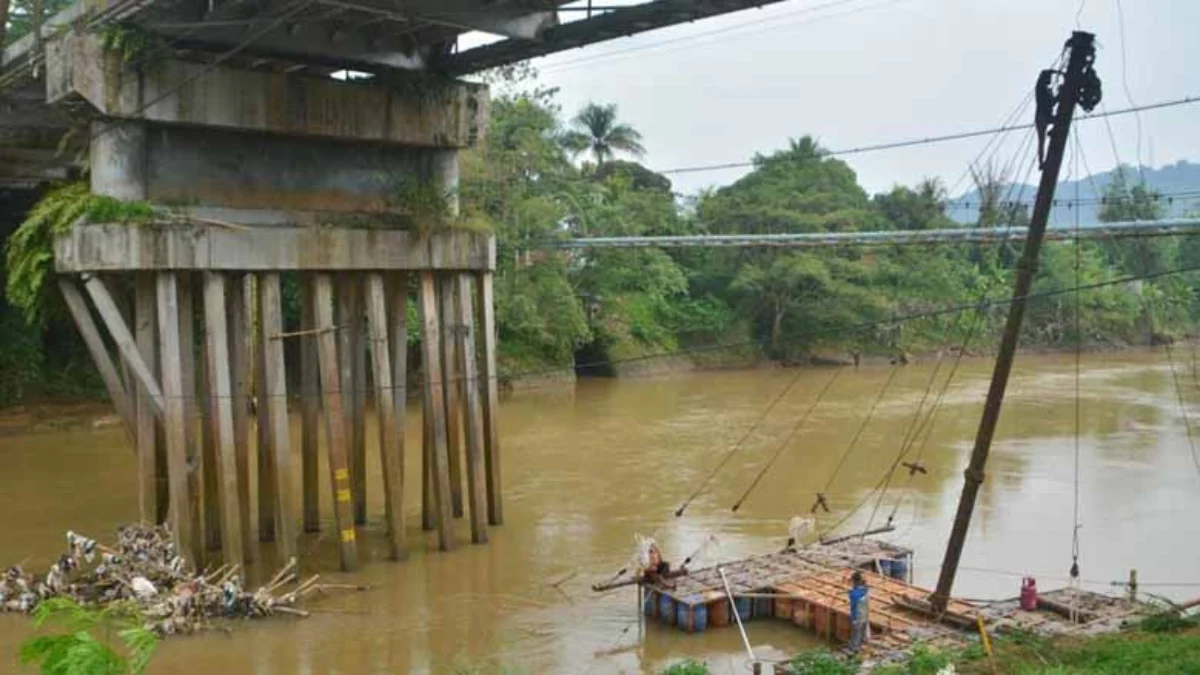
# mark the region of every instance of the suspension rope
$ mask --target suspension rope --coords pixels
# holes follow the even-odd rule
[[[827,493],[849,457],[853,452],[859,440],[872,419],[877,408],[902,367],[897,363],[892,369],[869,409],[861,424],[847,446],[834,470],[821,491],[817,493],[815,502],[809,512],[815,513],[819,507],[828,513],[829,509],[827,499]]]
[[[1168,341],[1165,346],[1178,403],[1183,420],[1193,461],[1199,475],[1200,473],[1200,457],[1197,453],[1197,449],[1190,417],[1176,368],[1171,345]]]
[[[936,384],[937,377],[944,360],[944,356],[940,355],[936,362],[926,386],[924,392],[917,405],[905,434],[900,443],[900,449],[895,459],[888,470],[883,486],[864,531],[870,529],[895,472],[911,448],[920,428],[920,424],[925,405]],[[918,464],[911,464],[910,469],[910,475],[926,470]]]
[[[883,489],[878,498],[864,531],[870,530],[895,472],[901,465],[908,469],[908,479],[905,485],[906,494],[916,475],[929,472],[922,463],[923,453],[932,434],[934,422],[963,359],[980,326],[984,323],[984,313],[983,306],[988,290],[986,285],[980,295],[980,308],[976,314],[976,320],[969,324],[950,371],[924,419],[904,445],[889,470]],[[901,495],[894,503],[886,522],[892,524],[905,495]],[[903,462],[919,439],[923,439],[917,447],[917,456],[910,462]],[[926,396],[932,389],[942,362],[939,358],[938,366],[931,377]],[[918,415],[922,410],[918,406]]]
[[[743,446],[748,439],[755,433],[770,414],[795,386],[804,372],[804,369],[798,369],[795,375],[790,381],[779,393],[756,421],[747,430],[725,455],[721,460],[706,476],[695,491],[689,495],[675,512],[675,517],[681,517],[694,500],[700,496],[719,472],[728,462]]]
[[[1072,563],[1069,571],[1073,586],[1077,588],[1080,574],[1079,562],[1080,552],[1080,464],[1082,422],[1081,395],[1081,362],[1082,344],[1081,321],[1081,294],[1077,289],[1074,294],[1074,393],[1073,519],[1071,552]],[[1081,253],[1079,207],[1074,207],[1074,281],[1076,288],[1081,280]],[[1072,176],[1075,180],[1075,195],[1078,200],[1080,181],[1078,171],[1080,148],[1078,129],[1072,135],[1074,143],[1072,155]],[[1072,606],[1072,614],[1076,614],[1074,600]]]
[[[934,421],[972,340],[985,319],[985,306],[990,288],[986,280],[979,296],[975,320],[969,324],[949,374],[925,419],[907,442],[907,448],[903,443],[899,453],[888,474],[863,533],[870,530],[891,482],[894,473],[899,466],[905,466],[909,471],[904,494],[894,502],[886,522],[891,526],[916,475],[928,472],[921,463],[925,448],[932,435]],[[1006,196],[1006,201],[1012,197],[1013,190],[1019,185],[1017,201],[1023,196],[1029,176],[1037,163],[1037,158],[1028,156],[1035,148],[1031,142],[1035,136],[1031,133],[1023,141],[1004,175],[1019,166],[1028,158],[1028,169],[1020,181],[1010,182]],[[902,462],[923,432],[925,434],[913,462]],[[926,397],[932,388],[942,361],[940,357],[926,392]],[[1008,230],[1015,226],[1014,214],[1009,214]],[[962,325],[969,314],[965,313],[959,315],[958,326]],[[919,405],[916,416],[922,411]]]
[[[773,455],[761,469],[750,484],[731,508],[732,512],[736,513],[755,488],[790,444],[795,436],[819,405],[845,367],[838,367],[832,374],[806,411],[798,420],[787,436],[780,444]]]

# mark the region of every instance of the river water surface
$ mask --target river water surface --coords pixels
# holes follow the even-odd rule
[[[810,369],[678,520],[672,514],[790,383],[796,371],[786,369],[678,374],[655,379],[585,379],[573,388],[520,393],[502,401],[505,526],[490,529],[490,545],[470,546],[465,521],[459,523],[459,549],[439,554],[432,535],[419,530],[418,411],[410,413],[406,517],[413,554],[403,564],[385,561],[378,515],[360,547],[374,557],[355,575],[336,574],[336,554],[329,536],[305,535],[303,571],[372,585],[370,591],[316,599],[309,620],[277,619],[235,626],[233,632],[167,640],[156,655],[150,674],[293,675],[480,672],[575,673],[652,673],[681,656],[707,661],[716,673],[746,673],[741,639],[732,627],[695,636],[638,622],[632,588],[597,596],[588,587],[621,567],[632,552],[633,535],[655,533],[668,557],[678,562],[713,534],[720,543],[708,562],[770,551],[784,544],[788,518],[809,512],[859,428],[891,371],[888,366],[844,370],[814,414],[736,514],[729,509],[835,371]],[[1135,567],[1146,589],[1176,598],[1200,596],[1200,473],[1190,450],[1179,400],[1163,353],[1085,354],[1078,384],[1081,403],[1078,471],[1082,576],[1090,589],[1105,590]],[[1044,588],[1063,584],[1071,562],[1076,452],[1076,382],[1073,356],[1019,357],[954,592],[975,599],[1016,595],[1021,574],[1033,574]],[[65,430],[25,431],[0,426],[0,565],[20,563],[42,570],[63,547],[62,533],[70,528],[106,540],[117,525],[136,519],[135,465],[123,432],[115,426],[77,425]],[[895,510],[896,531],[885,538],[916,549],[916,583],[934,584],[991,368],[989,359],[967,359],[955,377],[920,457],[928,475],[899,474],[877,510],[876,525]],[[892,464],[931,374],[932,362],[901,368],[828,492],[833,513],[821,518],[821,527],[832,525],[863,499]],[[813,643],[783,622],[748,623],[751,640],[760,654],[783,656]],[[25,617],[0,615],[0,672],[20,672],[13,655],[29,629]],[[1190,354],[1176,349],[1178,375],[1196,432],[1200,434],[1200,399]],[[876,503],[871,499],[840,531],[862,529]],[[373,514],[382,513],[377,470],[369,486]],[[328,494],[322,493],[322,507],[329,527]],[[276,565],[266,550],[263,568]]]

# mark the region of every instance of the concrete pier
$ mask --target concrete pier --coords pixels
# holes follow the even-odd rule
[[[90,110],[88,173],[93,193],[151,206],[152,222],[80,222],[55,241],[58,280],[138,453],[139,510],[145,520],[167,519],[193,563],[246,563],[259,542],[273,542],[281,559],[296,554],[298,533],[320,531],[319,447],[325,448],[334,531],[344,570],[359,565],[361,529],[368,522],[366,452],[380,452],[389,555],[402,560],[410,543],[403,511],[406,475],[421,482],[439,547],[455,548],[453,518],[468,509],[472,542],[487,542],[487,524],[498,525],[501,501],[493,334],[476,343],[477,323],[494,331],[491,283],[496,248],[491,236],[456,228],[459,151],[481,139],[488,101],[486,87],[423,73],[386,81],[338,81],[323,75],[258,70],[163,57],[148,69],[120,60],[91,32],[66,30],[45,51],[46,102]],[[407,307],[412,301],[421,309],[426,466],[408,472],[403,465],[407,365]],[[284,322],[284,287],[294,283],[305,307],[290,327]],[[446,203],[417,209],[403,201],[413,187]],[[367,435],[366,409],[372,400],[380,418],[379,435]],[[301,417],[300,434],[291,433],[289,412]],[[116,307],[135,308],[128,319]]]

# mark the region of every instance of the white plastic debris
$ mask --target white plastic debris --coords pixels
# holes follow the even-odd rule
[[[803,538],[815,529],[815,519],[811,517],[794,516],[790,521],[788,527],[788,534],[790,539],[795,543],[799,544]]]
[[[152,597],[157,595],[158,591],[154,584],[142,576],[135,576],[130,580],[130,585],[136,596],[143,599]]]

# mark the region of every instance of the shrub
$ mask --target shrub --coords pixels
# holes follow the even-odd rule
[[[157,637],[142,626],[141,618],[134,607],[118,603],[99,610],[84,607],[69,598],[59,597],[45,600],[36,607],[33,614],[35,629],[54,624],[63,632],[31,637],[21,644],[19,657],[22,664],[39,666],[42,675],[142,675],[158,643]],[[115,634],[119,641],[120,650],[114,648],[109,637]]]
[[[660,675],[709,675],[710,671],[706,665],[689,659],[684,661],[674,664],[661,671]]]
[[[799,675],[855,675],[858,671],[858,663],[856,659],[843,659],[826,650],[815,650],[800,654],[792,660],[789,664],[793,672]]]

